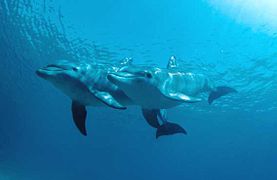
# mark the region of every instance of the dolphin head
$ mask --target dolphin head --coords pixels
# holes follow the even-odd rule
[[[151,107],[156,106],[156,105],[159,101],[160,100],[162,95],[161,91],[160,86],[163,82],[160,75],[160,69],[158,68],[147,67],[137,66],[128,66],[122,68],[118,71],[113,73],[108,74],[107,78],[126,94],[129,97],[135,102],[139,105],[140,105],[144,107]]]
[[[125,66],[118,70],[117,72],[111,73],[108,75],[108,79],[112,82],[119,85],[124,86],[124,84],[133,86],[151,82],[153,77],[153,72],[149,69],[141,67],[131,66]]]
[[[89,65],[85,63],[77,62],[73,62],[62,60],[55,64],[50,64],[45,67],[41,68],[39,68],[36,72],[37,75],[42,78],[48,81],[56,87],[64,92],[64,93],[72,98],[74,98],[78,96],[84,92],[87,88],[84,82],[83,82],[85,77],[86,79],[86,74],[88,74],[89,70],[88,72]]]
[[[67,61],[61,61],[55,64],[50,64],[45,67],[41,68],[39,68],[36,72],[37,75],[42,78],[53,83],[53,84],[62,83],[66,82],[71,79],[77,79],[80,75],[82,73],[81,70],[81,64]]]
[[[146,87],[151,85],[153,84],[155,80],[152,78],[154,78],[153,74],[154,72],[149,69],[140,67],[133,67],[127,66],[122,68],[118,71],[113,73],[109,73],[107,77],[111,82],[123,89],[127,92],[132,92],[142,88],[142,87]]]

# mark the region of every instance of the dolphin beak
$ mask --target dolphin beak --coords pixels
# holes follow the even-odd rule
[[[117,85],[124,84],[129,84],[134,77],[135,76],[129,73],[122,72],[118,72],[116,73],[111,73],[107,75],[107,79],[113,83]]]
[[[47,71],[42,68],[41,68],[37,70],[36,69],[36,73],[39,77],[44,78],[48,77],[46,76],[49,75],[49,73],[47,73]]]
[[[112,74],[108,74],[107,77],[108,80],[115,84],[118,84],[121,80],[122,82],[122,78],[124,78],[114,73],[110,73]]]
[[[37,71],[36,69],[36,73],[39,77],[43,78],[46,78],[63,71],[66,70],[66,69],[57,65],[48,65],[48,66],[41,68],[40,67]]]

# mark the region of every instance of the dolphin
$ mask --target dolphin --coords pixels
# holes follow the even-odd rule
[[[87,131],[85,126],[86,116],[87,115],[86,106],[108,106],[112,108],[119,109],[126,109],[126,106],[134,103],[123,91],[121,91],[118,87],[112,83],[106,78],[108,73],[115,72],[122,66],[125,66],[133,61],[130,59],[126,59],[116,66],[106,64],[83,62],[71,62],[64,60],[62,60],[55,64],[51,64],[37,70],[36,73],[38,76],[52,83],[55,87],[59,89],[65,94],[72,99],[72,103],[71,108],[73,119],[75,124],[81,133],[86,136],[87,135]]]
[[[225,86],[215,86],[213,82],[205,75],[186,72],[179,67],[175,57],[173,55],[169,60],[166,68],[163,69],[151,66],[137,66],[131,65],[125,66],[116,72],[112,72],[108,74],[107,78],[121,89],[134,103],[139,105],[142,107],[142,111],[145,118],[149,123],[151,125],[157,129],[156,137],[157,137],[174,133],[187,133],[177,125],[168,124],[168,121],[164,121],[160,124],[158,119],[165,119],[167,117],[160,115],[164,113],[164,109],[168,109],[179,105],[183,103],[194,103],[202,101],[198,94],[205,93],[209,93],[208,103],[211,104],[216,99],[227,94],[237,92],[235,89]]]
[[[128,67],[132,62],[132,58],[126,58],[117,65],[86,62],[73,62],[62,60],[55,64],[51,64],[37,70],[36,72],[38,76],[48,81],[65,94],[72,99],[71,109],[74,123],[82,134],[86,136],[87,135],[86,124],[86,117],[87,115],[86,106],[92,106],[96,107],[101,106],[106,106],[117,109],[126,109],[127,106],[136,105],[126,94],[113,83],[107,79],[107,74],[117,71],[123,67]],[[148,119],[152,112],[144,110],[143,112],[143,116],[152,127],[157,127],[157,124],[152,124]],[[167,135],[178,133],[185,133],[184,129],[178,125],[175,125],[175,131],[167,132]],[[159,120],[165,123],[167,121],[165,112],[159,111],[156,115]]]

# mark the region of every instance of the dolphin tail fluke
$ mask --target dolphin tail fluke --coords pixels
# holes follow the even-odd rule
[[[211,103],[216,99],[220,98],[222,96],[226,95],[230,93],[235,93],[238,91],[233,88],[225,86],[220,86],[215,89],[217,90],[212,91],[209,96],[208,101],[209,104],[213,104]]]
[[[82,134],[85,136],[87,135],[86,126],[86,118],[87,114],[86,107],[75,101],[72,101],[72,105],[71,107],[73,119],[75,124],[81,133]]]
[[[187,134],[187,133],[184,128],[183,129],[180,125],[173,123],[168,122],[162,125],[157,128],[156,137],[157,138],[161,137],[159,136],[170,135],[176,134],[178,133]]]

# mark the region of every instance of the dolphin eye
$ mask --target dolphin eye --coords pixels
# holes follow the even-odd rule
[[[151,77],[152,79],[152,74],[150,73],[146,73],[146,77],[150,79]]]
[[[78,71],[78,68],[74,67],[71,69],[76,72]]]

